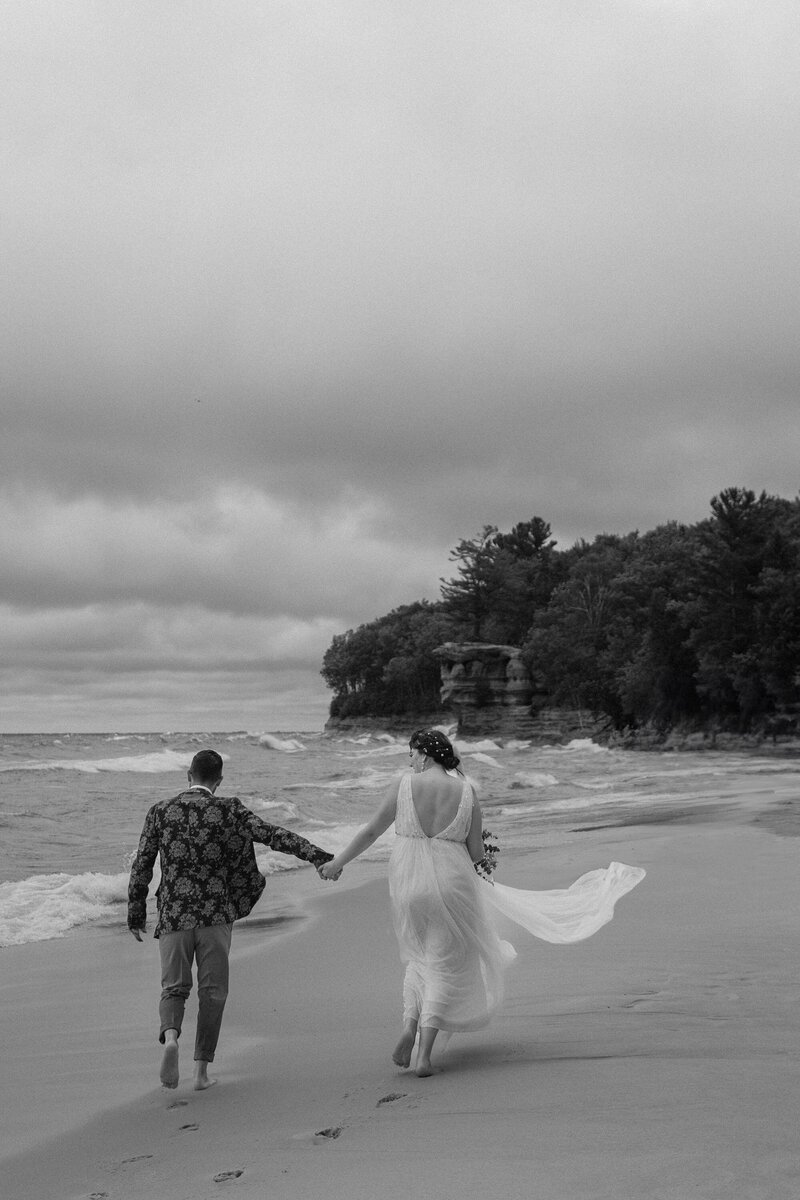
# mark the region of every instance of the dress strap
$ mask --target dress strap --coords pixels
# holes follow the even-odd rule
[[[406,773],[402,777],[398,791],[397,807],[395,821],[395,832],[401,836],[422,837],[423,833],[416,810],[414,806],[411,788],[411,773]]]

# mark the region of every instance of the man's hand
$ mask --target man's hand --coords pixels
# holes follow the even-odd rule
[[[143,927],[142,929],[130,927],[130,932],[135,938],[138,942],[142,942],[142,934],[144,931]]]
[[[334,881],[338,880],[342,873],[343,868],[334,866],[333,864],[334,860],[331,860],[330,862],[323,864],[317,868],[320,878],[327,881]]]

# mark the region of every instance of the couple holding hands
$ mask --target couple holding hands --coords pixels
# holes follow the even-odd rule
[[[432,1075],[431,1054],[438,1032],[464,1032],[484,1027],[502,999],[504,973],[516,952],[496,931],[496,913],[507,916],[536,936],[552,942],[574,942],[589,936],[612,918],[615,901],[643,878],[645,871],[618,863],[583,876],[569,888],[555,891],[523,891],[486,881],[473,868],[485,856],[480,805],[450,740],[439,729],[416,730],[409,742],[410,770],[389,785],[373,817],[336,857],[286,829],[265,823],[236,798],[217,797],[224,762],[214,750],[196,753],[188,772],[189,788],[149,809],[132,867],[129,886],[128,927],[139,942],[145,927],[147,894],[157,856],[161,866],[156,929],[161,958],[160,1041],[164,1047],[160,1075],[163,1086],[174,1089],[179,1082],[178,1041],[195,963],[199,1003],[194,1056],[194,1088],[201,1091],[216,1082],[207,1073],[214,1059],[228,990],[229,956],[233,923],[250,912],[266,884],[257,867],[253,846],[256,842],[313,863],[323,880],[337,880],[343,869],[394,823],[396,836],[388,868],[394,925],[405,969],[401,1036],[391,1057],[399,1067],[408,1068],[416,1045],[415,1071],[420,1078]]]

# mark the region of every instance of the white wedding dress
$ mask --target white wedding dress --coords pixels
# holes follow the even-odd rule
[[[644,870],[618,863],[582,876],[570,888],[540,892],[515,889],[481,879],[475,871],[465,844],[471,821],[473,791],[465,779],[458,810],[448,827],[430,838],[423,832],[412,798],[410,773],[400,782],[395,823],[396,840],[390,857],[389,878],[394,923],[402,959],[406,964],[403,992],[403,1019],[449,1032],[468,1031],[484,1027],[502,999],[504,971],[517,954],[511,945],[499,937],[492,917],[497,911],[541,939],[562,944],[588,938],[612,918],[615,902],[645,876]]]

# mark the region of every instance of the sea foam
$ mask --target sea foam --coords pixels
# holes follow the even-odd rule
[[[497,760],[487,753],[479,752],[474,753],[470,753],[469,757],[474,760],[497,769],[502,769],[502,765]]]
[[[283,791],[326,791],[330,792],[347,791],[380,791],[399,776],[398,770],[382,771],[375,768],[367,768],[362,775],[350,778],[337,778],[333,777],[323,781],[310,781],[284,785]]]
[[[73,771],[94,774],[102,772],[139,773],[155,774],[176,771],[185,771],[191,763],[193,755],[188,752],[181,752],[168,749],[161,751],[139,755],[92,759],[67,759],[12,761],[0,762],[0,772],[25,771],[52,771],[56,770]]]
[[[569,752],[587,752],[597,754],[605,754],[610,753],[607,748],[596,743],[590,738],[578,738],[570,740],[566,745],[558,749]]]
[[[509,785],[513,789],[522,787],[541,788],[557,785],[558,781],[554,775],[542,772],[517,772],[515,775],[515,781]]]
[[[259,744],[269,749],[280,751],[286,753],[294,753],[307,749],[299,740],[293,738],[287,739],[282,739],[273,734],[265,733],[258,738]]]
[[[63,874],[38,875],[20,881],[0,884],[0,948],[64,936],[69,929],[97,919],[119,916],[119,906],[127,900],[128,873],[109,875],[91,872],[78,875]]]
[[[337,756],[341,758],[352,760],[364,758],[381,758],[403,756],[408,756],[408,748],[406,744],[402,743],[390,743],[392,744],[383,745],[362,750],[355,750],[344,752],[340,751]]]
[[[265,800],[254,800],[249,802],[251,809],[256,813],[276,810],[281,810],[281,813],[284,818],[297,819],[298,813],[296,806],[289,801],[281,800]]]
[[[474,753],[499,752],[501,749],[500,745],[492,739],[483,739],[475,742],[456,741],[455,746],[456,751],[460,754],[469,753]]]

